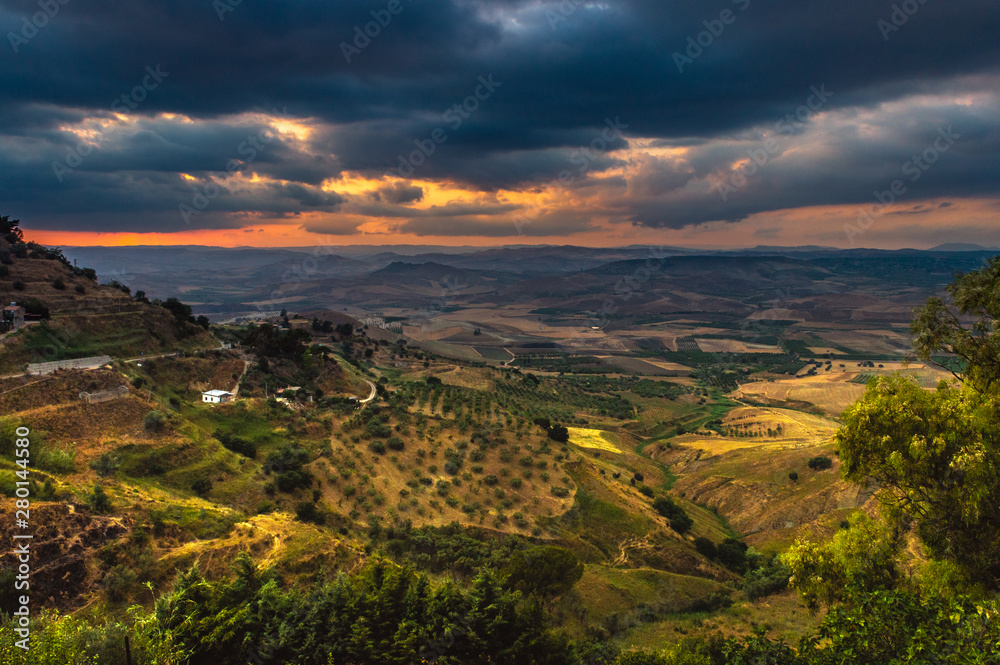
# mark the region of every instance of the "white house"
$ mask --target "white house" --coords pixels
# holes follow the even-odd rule
[[[202,401],[208,403],[227,403],[232,402],[235,396],[234,394],[227,391],[219,390],[211,390],[202,393]]]

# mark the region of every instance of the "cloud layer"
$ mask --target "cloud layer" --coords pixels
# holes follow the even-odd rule
[[[941,198],[976,200],[981,211],[1000,190],[1000,4],[986,0],[909,0],[897,3],[736,0],[694,1],[386,0],[345,4],[298,0],[266,5],[230,0],[39,2],[0,0],[0,200],[8,211],[38,227],[57,231],[166,232],[243,228],[256,223],[294,225],[309,232],[468,238],[567,238],[602,231],[682,230],[713,223],[737,224],[779,211],[871,206],[900,179],[892,213]],[[916,209],[927,226],[942,220],[928,203]]]

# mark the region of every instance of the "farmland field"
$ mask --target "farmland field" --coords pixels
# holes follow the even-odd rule
[[[619,453],[622,452],[620,448],[612,442],[612,435],[602,430],[572,427],[568,428],[570,435],[570,442],[581,447]]]
[[[516,357],[505,349],[493,347],[474,347],[475,351],[485,359],[501,362],[507,362],[512,360]]]
[[[737,399],[763,399],[783,402],[805,402],[815,406],[832,416],[838,416],[861,397],[865,389],[863,385],[849,382],[855,373],[839,373],[816,376],[800,377],[792,379],[749,383],[741,385],[731,396]]]
[[[620,356],[596,356],[609,365],[618,368],[625,372],[645,376],[671,376],[680,373],[691,373],[691,368],[675,363]]]
[[[698,347],[702,352],[711,353],[772,353],[779,354],[783,352],[780,348],[772,345],[756,344],[749,343],[738,340],[726,339],[711,339],[697,338],[695,341]]]

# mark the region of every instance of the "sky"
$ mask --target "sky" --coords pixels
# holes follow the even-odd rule
[[[197,244],[223,246],[307,246],[313,244],[424,244],[478,246],[545,243],[603,246],[658,244],[706,247],[819,245],[840,247],[925,248],[952,241],[1000,246],[1000,4],[993,0],[606,0],[384,0],[351,2],[223,0],[0,0],[0,213],[20,218],[30,239],[57,245]]]

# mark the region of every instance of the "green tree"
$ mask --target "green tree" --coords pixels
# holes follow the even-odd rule
[[[836,437],[842,472],[848,480],[873,485],[889,519],[901,529],[912,525],[931,557],[956,563],[971,579],[995,589],[1000,583],[1000,504],[1000,400],[996,390],[1000,376],[1000,335],[995,326],[1000,313],[1000,260],[994,259],[982,270],[960,276],[949,286],[953,307],[934,297],[918,312],[913,323],[916,351],[927,360],[941,353],[955,354],[963,366],[955,373],[962,382],[956,387],[943,382],[931,392],[900,376],[880,377],[870,383],[863,398],[844,414],[844,425]],[[975,320],[968,329],[961,324],[970,318]]]
[[[92,493],[88,497],[88,503],[92,510],[102,514],[111,512],[113,509],[113,504],[101,485],[95,483]]]
[[[970,577],[994,587],[1000,583],[1000,550],[994,544],[1000,541],[1000,482],[1000,406],[996,396],[979,392],[971,383],[955,389],[943,385],[934,391],[925,391],[908,379],[894,375],[872,381],[861,401],[844,414],[844,425],[836,437],[844,477],[859,483],[872,483],[889,519],[901,527],[913,526],[932,557],[953,561],[967,571]]]
[[[166,422],[165,416],[161,412],[153,410],[146,414],[143,419],[143,424],[144,428],[147,432],[156,433],[160,432],[163,428]]]
[[[850,602],[854,599],[876,592],[895,589],[904,579],[898,560],[903,541],[901,533],[885,524],[866,517],[863,513],[854,519],[850,529],[838,531],[831,541],[822,544],[807,540],[799,540],[781,559],[791,573],[790,583],[796,588],[805,603],[812,608]]]
[[[993,257],[983,269],[958,276],[947,289],[951,299],[951,304],[938,297],[930,298],[926,304],[917,311],[911,326],[914,337],[913,346],[922,360],[931,361],[943,353],[952,354],[962,361],[962,371],[954,374],[965,382],[970,382],[984,390],[995,387],[1000,380],[1000,331],[997,324],[1000,319],[1000,257]],[[962,321],[973,321],[968,327]]]
[[[553,546],[541,546],[515,552],[503,572],[507,575],[507,586],[528,595],[557,596],[568,592],[583,575],[584,568],[573,553],[566,549]]]
[[[20,220],[12,219],[8,216],[0,216],[0,234],[6,241],[12,245],[23,241],[23,234],[20,228]]]

